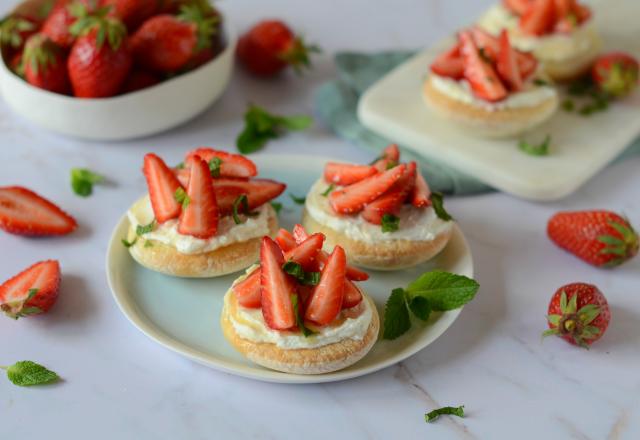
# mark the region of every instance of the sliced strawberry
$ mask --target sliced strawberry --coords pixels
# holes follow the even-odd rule
[[[483,59],[473,38],[470,32],[466,31],[460,33],[459,37],[462,44],[462,51],[465,62],[465,77],[468,81],[474,93],[479,97],[488,101],[494,102],[503,99],[507,96],[507,91],[493,68],[489,62]]]
[[[362,217],[370,223],[379,225],[382,224],[382,219],[385,214],[397,215],[407,198],[413,190],[415,184],[417,167],[415,162],[410,162],[406,167],[404,174],[393,186],[390,190],[374,201],[366,205],[362,213]]]
[[[414,188],[411,197],[411,204],[418,208],[425,208],[431,206],[431,202],[430,198],[431,192],[429,187],[426,181],[422,175],[419,170],[416,170],[416,178]]]
[[[506,30],[502,30],[500,37],[500,50],[497,62],[497,70],[501,77],[507,84],[511,91],[520,91],[523,87],[523,79],[517,63],[515,51],[512,48],[509,39],[508,34]]]
[[[503,0],[503,5],[512,12],[517,15],[521,15],[525,13],[534,0]]]
[[[75,219],[63,211],[53,203],[27,188],[14,186],[14,187],[0,187],[0,228],[12,234],[30,236],[64,235],[73,231],[77,226]]]
[[[341,311],[344,297],[346,268],[346,255],[344,251],[340,246],[336,246],[323,269],[319,283],[314,289],[310,299],[309,299],[305,314],[305,319],[320,325],[326,325],[332,322]]]
[[[284,262],[284,257],[280,248],[273,240],[268,237],[263,237],[262,241],[260,255],[261,269],[261,301],[262,311],[265,322],[269,328],[280,330],[285,330],[290,329],[296,326],[296,319],[291,298],[291,295],[296,292],[296,288],[295,284],[289,276],[283,271],[282,266]]]
[[[554,16],[556,20],[560,20],[569,16],[573,12],[572,7],[575,2],[574,0],[553,0],[554,8]]]
[[[298,244],[291,233],[285,229],[281,228],[278,232],[275,238],[276,241],[284,252],[288,252],[295,248],[296,245]]]
[[[172,169],[173,173],[176,177],[180,183],[183,188],[189,187],[188,186],[190,173],[190,169],[186,167],[181,167],[183,168],[174,168]]]
[[[260,290],[261,276],[260,277],[261,272],[259,268],[253,271],[242,281],[234,285],[232,289],[239,304],[244,307],[249,308],[261,308],[261,294]]]
[[[383,172],[395,166],[399,163],[400,155],[399,149],[397,144],[390,144],[383,150],[380,157],[373,165],[378,171]]]
[[[301,243],[309,237],[309,235],[301,224],[295,224],[292,231],[292,236],[297,244]]]
[[[305,271],[309,271],[314,270],[318,267],[317,256],[322,249],[325,237],[322,233],[314,233],[296,246],[296,247],[285,253],[285,261],[293,261],[301,265]]]
[[[382,155],[386,158],[397,162],[400,160],[400,152],[397,144],[390,144],[382,151]]]
[[[515,51],[518,67],[521,74],[523,80],[527,80],[537,69],[538,65],[538,62],[534,55],[530,53]]]
[[[186,160],[187,162],[192,156],[197,156],[209,163],[213,158],[217,158],[221,160],[220,169],[220,176],[225,177],[241,177],[245,178],[257,176],[257,167],[252,161],[244,156],[214,149],[207,147],[201,147],[187,153]]]
[[[430,66],[430,70],[434,73],[441,76],[448,77],[458,80],[462,79],[464,76],[464,62],[460,52],[460,45],[456,44],[453,48],[439,55]]]
[[[286,185],[269,179],[253,179],[249,180],[225,178],[220,178],[213,181],[221,215],[230,215],[233,211],[233,204],[240,195],[246,195],[248,200],[249,209],[253,210],[274,199],[284,192]]]
[[[178,228],[178,233],[193,236],[197,238],[206,239],[213,237],[217,232],[219,217],[218,207],[210,173],[208,165],[204,160],[194,160],[191,166],[191,171],[187,193],[188,199],[184,204],[180,218]]]
[[[555,9],[554,0],[535,0],[529,7],[520,18],[519,25],[520,30],[526,34],[540,36],[551,31],[555,23]]]
[[[55,260],[47,260],[35,264],[11,278],[0,286],[0,309],[9,316],[15,319],[22,317],[45,313],[52,307],[58,297],[61,275],[59,263]]]
[[[355,184],[333,192],[329,196],[330,202],[332,207],[337,213],[344,214],[354,214],[360,212],[366,204],[370,203],[386,192],[399,179],[404,175],[406,165],[402,164],[383,172],[369,177]]]
[[[497,62],[500,51],[500,40],[477,26],[469,29],[478,48],[482,48],[486,56],[495,62]],[[525,79],[529,77],[537,68],[537,61],[531,53],[527,53],[514,50],[521,75]]]
[[[378,172],[378,171],[374,166],[332,162],[328,162],[325,166],[324,173],[324,179],[328,182],[344,186],[353,184],[362,180]]]
[[[346,280],[345,284],[344,295],[343,299],[342,308],[349,308],[353,307],[357,305],[362,301],[363,297],[361,292],[359,289],[352,281]]]
[[[180,183],[171,170],[160,157],[152,153],[150,153],[144,156],[144,163],[143,170],[147,183],[150,198],[155,217],[158,222],[162,223],[170,219],[177,218],[180,214],[181,210],[181,206],[176,199],[175,194],[177,189],[182,188]]]

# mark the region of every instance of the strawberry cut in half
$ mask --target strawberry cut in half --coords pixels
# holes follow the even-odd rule
[[[502,30],[500,37],[500,51],[498,55],[497,66],[498,72],[507,84],[510,90],[516,92],[522,90],[523,86],[523,79],[517,61],[515,52],[510,43],[508,34],[506,30]]]
[[[63,211],[56,205],[27,188],[15,186],[13,187],[0,187],[0,228],[11,234],[29,236],[42,236],[65,235],[75,230],[77,226],[75,219]]]
[[[232,288],[238,302],[242,306],[248,308],[254,308],[256,309],[261,308],[261,271],[259,268],[250,273],[245,279],[240,282],[235,284]]]
[[[406,167],[404,174],[393,186],[389,191],[374,201],[366,205],[362,213],[362,217],[370,223],[380,225],[382,221],[383,216],[388,214],[397,215],[414,188],[416,176],[416,169],[417,167],[415,162],[410,162]]]
[[[247,178],[257,176],[257,168],[254,162],[244,156],[217,150],[207,147],[201,147],[187,153],[185,161],[187,164],[193,156],[197,156],[209,163],[216,157],[219,161],[219,168],[217,174],[212,177],[232,177]]]
[[[284,252],[287,252],[293,249],[298,244],[304,240],[300,240],[299,243],[290,232],[282,228],[281,228],[276,235],[275,239],[276,241]]]
[[[160,157],[152,153],[148,153],[144,158],[143,170],[147,183],[151,203],[157,222],[162,223],[179,216],[182,208],[180,203],[176,199],[175,194],[178,189],[183,189],[180,183],[171,170]]]
[[[470,32],[465,31],[458,34],[462,45],[462,53],[465,60],[465,76],[474,92],[477,96],[488,101],[493,102],[499,101],[503,99],[507,96],[507,91],[494,69],[488,60],[483,59],[477,46]]]
[[[430,67],[430,70],[434,73],[440,76],[452,78],[456,80],[464,79],[464,62],[460,50],[460,45],[458,44],[452,48],[437,57]]]
[[[202,239],[207,239],[213,237],[216,233],[218,228],[219,214],[216,198],[208,165],[205,161],[196,158],[192,163],[187,195],[182,205],[183,206],[179,221],[178,230],[179,234],[190,235]]]
[[[8,316],[14,319],[45,313],[54,305],[58,297],[61,275],[59,262],[55,260],[49,260],[36,263],[7,281],[0,286],[0,309]]]
[[[277,330],[286,330],[293,329],[297,324],[291,297],[296,291],[295,283],[283,270],[284,257],[280,248],[273,240],[268,237],[263,237],[261,245],[260,256],[261,267],[260,271],[261,299],[261,304],[264,321],[268,327]]]
[[[216,195],[218,202],[221,215],[230,215],[233,211],[233,205],[235,201],[240,195],[247,195],[248,206],[251,211],[276,198],[286,189],[286,185],[269,179],[256,179],[246,180],[242,179],[220,178],[213,181]]]
[[[353,184],[377,173],[378,171],[374,166],[332,162],[328,162],[325,167],[324,172],[324,179],[328,182],[344,186]]]
[[[325,237],[323,234],[317,233],[311,235],[296,246],[296,247],[285,253],[285,261],[293,261],[301,265],[305,271],[314,271],[318,268],[317,255],[322,249]]]
[[[319,283],[314,289],[308,302],[305,314],[305,319],[320,325],[326,325],[332,322],[338,315],[341,311],[344,297],[346,274],[346,255],[342,247],[336,246],[333,252],[329,257],[327,262],[322,271]]]
[[[351,280],[345,280],[345,287],[342,308],[351,308],[357,306],[361,302],[363,298],[362,294],[357,286]]]
[[[501,44],[499,39],[480,28],[476,26],[470,29],[470,31],[478,48],[483,50],[485,56],[495,62],[498,60],[501,49]],[[526,52],[522,52],[514,49],[516,60],[517,60],[518,68],[524,80],[525,80],[537,70],[537,61],[533,54]]]

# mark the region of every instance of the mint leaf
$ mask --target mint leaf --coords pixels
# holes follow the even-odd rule
[[[71,185],[74,193],[82,197],[87,197],[93,193],[93,185],[102,183],[104,181],[104,177],[87,169],[79,168],[73,168],[71,171]]]
[[[285,117],[281,117],[277,118],[277,122],[289,130],[294,131],[298,131],[306,129],[312,125],[313,120],[310,116],[304,115],[296,115],[298,116]]]
[[[437,270],[422,275],[407,287],[407,292],[412,300],[417,297],[421,297],[427,300],[432,311],[446,311],[455,309],[461,307],[473,299],[479,288],[479,284],[474,280],[464,276]]]
[[[290,193],[289,194],[290,198],[297,204],[302,205],[305,203],[306,199],[306,197],[298,197]]]
[[[242,219],[240,218],[240,214],[244,213],[246,215],[250,217],[259,215],[254,211],[250,211],[248,201],[247,195],[243,194],[236,198],[233,204],[233,219],[235,224],[239,224],[243,223]]]
[[[521,140],[518,145],[519,149],[525,153],[532,156],[547,156],[549,153],[549,148],[551,140],[551,136],[547,135],[541,144],[531,144],[524,140]]]
[[[311,330],[305,326],[303,317],[301,315],[299,306],[298,302],[299,302],[297,294],[292,294],[291,299],[293,307],[297,325],[303,334],[305,338],[313,334]]]
[[[122,244],[127,248],[129,248],[133,246],[137,241],[137,238],[139,237],[135,237],[133,241],[130,242],[123,238],[124,239],[121,239]]]
[[[271,202],[271,205],[274,210],[275,210],[276,214],[279,214],[283,206],[282,203],[278,202]]]
[[[307,285],[317,285],[320,280],[320,272],[306,272],[300,264],[293,261],[288,261],[283,264],[282,269],[288,274],[294,277],[300,284]]]
[[[21,386],[30,386],[51,383],[59,380],[59,376],[54,372],[41,365],[31,361],[20,361],[9,367],[0,367],[1,368],[6,370],[9,380],[16,385]]]
[[[325,191],[320,194],[325,197],[326,197],[335,189],[335,185],[333,183],[329,185]]]
[[[433,422],[438,419],[442,415],[454,415],[460,417],[464,417],[464,406],[454,407],[448,406],[437,409],[425,414],[425,421],[429,423]]]
[[[415,296],[409,303],[409,307],[414,316],[415,316],[423,321],[427,321],[430,315],[431,311],[431,307],[428,300],[426,298],[419,296]]]
[[[209,171],[210,169],[211,176],[215,178],[220,177],[220,173],[221,165],[223,161],[218,157],[213,157],[208,163]]]
[[[175,192],[174,194],[174,198],[178,203],[182,205],[183,209],[185,209],[189,206],[190,202],[190,198],[186,192],[182,187],[178,187]]]
[[[156,225],[156,221],[155,218],[152,222],[147,225],[138,225],[136,228],[136,234],[137,236],[141,236],[154,230]]]
[[[289,117],[283,116],[273,115],[262,108],[250,104],[244,116],[245,126],[243,130],[238,136],[236,140],[236,145],[239,151],[244,154],[250,154],[262,148],[269,140],[278,138],[287,130],[301,130],[305,129],[311,125],[312,119],[308,116],[293,116]]]
[[[385,310],[383,324],[383,338],[386,339],[392,340],[397,338],[408,331],[411,327],[411,323],[408,309],[407,309],[405,293],[403,289],[398,288],[393,290],[385,306]]]
[[[442,193],[436,192],[431,192],[430,199],[432,203],[433,208],[438,218],[439,218],[445,221],[450,221],[454,218],[445,210],[443,201],[443,197]]]
[[[392,214],[383,214],[382,219],[381,228],[383,233],[398,231],[399,227],[400,218]]]

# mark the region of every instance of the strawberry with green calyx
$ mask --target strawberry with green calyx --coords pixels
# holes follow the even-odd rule
[[[76,37],[70,30],[76,21],[86,18],[96,9],[95,1],[89,0],[57,0],[51,12],[43,24],[41,32],[49,37],[55,43],[61,47],[66,48],[70,48],[73,44]]]
[[[36,34],[27,41],[23,55],[23,66],[25,79],[31,84],[35,86],[55,93],[66,94],[70,93],[70,84],[66,64],[66,56],[63,50],[43,34]]]
[[[25,18],[15,16],[11,16],[1,21],[0,24],[0,45],[4,48],[9,48],[13,50],[20,51],[28,38],[37,32],[37,25],[32,21]]]
[[[562,248],[591,264],[600,267],[615,267],[634,257],[638,252],[640,246],[638,234],[634,230],[628,220],[611,211],[597,210],[593,211],[561,212],[556,214],[548,221],[547,230],[549,238]]]
[[[127,27],[130,32],[135,30],[146,20],[158,12],[159,0],[101,0],[101,6],[110,7],[109,15],[120,19]]]
[[[88,98],[113,97],[119,92],[131,69],[133,61],[126,39],[127,33],[126,27],[119,20],[107,16],[108,8],[102,8],[94,14],[80,19],[71,27],[71,32],[78,37],[71,50],[68,60],[68,69],[75,97]]]
[[[555,335],[559,336],[572,344],[587,348],[603,336],[610,322],[611,315],[607,301],[603,294],[596,286],[584,283],[573,283],[564,286],[557,290],[549,304],[547,317],[549,329],[544,332],[543,336]]]
[[[599,57],[592,68],[592,79],[599,89],[607,94],[616,98],[624,97],[632,92],[638,85],[640,75],[639,73],[640,69],[638,61],[630,55],[620,52],[612,52]]]

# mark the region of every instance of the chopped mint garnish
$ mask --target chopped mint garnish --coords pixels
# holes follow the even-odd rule
[[[302,205],[305,203],[306,199],[306,197],[298,197],[290,193],[289,194],[290,198],[297,204]]]
[[[430,196],[430,200],[437,216],[437,217],[445,221],[450,221],[454,218],[445,210],[443,201],[444,197],[443,197],[442,193],[436,192],[432,192]]]
[[[185,167],[184,161],[179,163],[173,168],[178,169],[184,169]]]
[[[318,284],[320,280],[320,272],[306,272],[298,262],[288,261],[283,264],[282,269],[288,274],[294,277],[300,284],[313,286]]]
[[[93,184],[99,184],[104,182],[104,177],[87,169],[79,168],[73,168],[71,171],[71,185],[74,193],[82,197],[87,197],[93,193]]]
[[[398,231],[399,227],[400,218],[392,214],[384,214],[382,218],[381,228],[383,233]]]
[[[539,144],[532,144],[524,140],[521,140],[518,145],[519,149],[525,153],[532,156],[547,156],[549,153],[549,148],[551,140],[551,136],[547,135],[543,141]]]
[[[182,205],[183,209],[185,209],[189,206],[190,202],[190,198],[186,192],[182,187],[178,187],[175,192],[174,195],[174,199],[179,203]]]
[[[155,229],[156,223],[156,222],[155,218],[152,222],[147,225],[138,225],[136,228],[136,234],[137,236],[141,236],[148,233],[153,231]]]
[[[123,238],[124,239],[121,239],[122,244],[127,248],[129,248],[133,246],[137,241],[138,237],[135,237],[133,241],[129,242],[129,241]]]
[[[250,217],[259,215],[254,211],[250,211],[247,197],[244,193],[236,198],[233,204],[233,217],[235,224],[239,224],[243,223],[242,218],[241,220],[240,214],[244,213],[246,215]]]
[[[335,185],[333,183],[329,185],[323,193],[320,194],[325,197],[326,197],[335,189]]]
[[[455,407],[447,406],[449,407],[444,407],[437,409],[425,414],[425,421],[429,423],[433,422],[438,419],[442,415],[454,415],[463,418],[464,416],[464,406]]]
[[[303,317],[300,312],[299,302],[297,294],[292,294],[291,299],[293,307],[297,325],[303,334],[305,338],[312,335],[314,333],[310,329],[305,326]]]
[[[271,205],[274,210],[275,210],[276,214],[279,214],[282,209],[283,206],[282,203],[278,202],[271,202]]]
[[[211,176],[215,178],[220,177],[220,173],[221,165],[223,161],[218,157],[213,157],[208,163],[209,168],[211,175]]]
[[[18,361],[14,365],[0,368],[7,371],[7,376],[12,383],[19,386],[29,386],[45,384],[55,382],[59,380],[59,376],[54,372],[41,365],[31,361]]]

